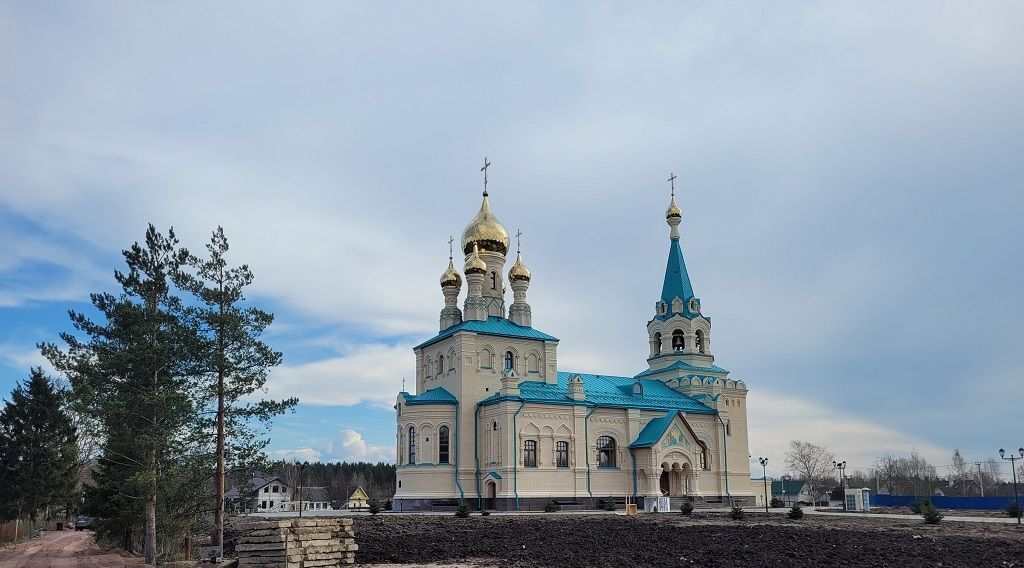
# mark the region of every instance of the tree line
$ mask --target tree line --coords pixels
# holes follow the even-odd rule
[[[220,226],[212,234],[204,256],[194,255],[180,244],[172,228],[163,234],[150,224],[144,239],[122,252],[125,267],[113,273],[119,291],[91,293],[89,312],[69,311],[71,330],[60,333],[61,343],[40,343],[40,350],[60,375],[59,382],[34,368],[27,383],[19,384],[5,408],[0,433],[0,515],[36,514],[58,507],[95,516],[97,539],[135,551],[141,548],[146,564],[153,564],[186,535],[209,529],[214,546],[222,543],[225,479],[230,473],[263,465],[271,418],[294,408],[298,399],[262,400],[253,395],[263,390],[270,370],[281,363],[283,356],[260,339],[274,316],[246,302],[245,291],[254,279],[248,266],[228,264],[228,241]]]
[[[962,455],[959,449],[955,449],[945,475],[940,475],[937,467],[915,450],[908,455],[900,456],[887,452],[878,457],[870,467],[853,469],[845,474],[846,487],[866,487],[881,493],[895,495],[928,496],[940,491],[945,495],[978,496],[1013,495],[1013,487],[1003,479],[1001,460],[993,457],[970,463]],[[785,458],[785,465],[795,478],[806,481],[809,493],[816,496],[829,491],[841,484],[840,473],[835,464],[837,456],[828,448],[804,441],[795,440],[790,442]],[[1024,465],[1017,472],[1018,480],[1024,480]]]

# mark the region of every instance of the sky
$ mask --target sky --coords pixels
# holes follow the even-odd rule
[[[704,313],[712,318],[715,361],[749,385],[750,458],[769,457],[768,475],[780,475],[790,439],[825,445],[854,469],[867,469],[879,454],[920,452],[943,470],[956,447],[972,462],[1023,444],[1020,409],[1024,406],[1024,227],[1024,46],[1020,2],[556,3],[7,2],[0,2],[0,392],[7,393],[41,360],[34,345],[70,328],[66,311],[87,309],[89,292],[115,290],[113,271],[124,266],[119,252],[143,237],[147,224],[174,228],[184,245],[199,251],[217,225],[225,227],[235,263],[247,263],[256,275],[248,299],[277,316],[265,339],[285,356],[270,378],[268,397],[299,396],[298,410],[274,422],[270,446],[273,457],[333,460],[393,460],[394,397],[414,369],[412,346],[436,333],[448,237],[457,237],[479,208],[482,158],[489,157],[491,206],[510,232],[523,230],[522,253],[533,274],[530,296],[534,326],[559,338],[559,369],[630,376],[646,368],[647,325],[660,292],[668,250],[668,174],[676,172],[684,256]]]

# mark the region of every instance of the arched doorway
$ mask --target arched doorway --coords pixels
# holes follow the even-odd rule
[[[485,493],[484,508],[487,510],[491,510],[495,509],[496,501],[496,484],[492,481],[488,481],[485,485]]]
[[[671,490],[672,474],[668,463],[662,463],[661,466],[660,487],[661,494],[665,496],[669,496],[672,494]]]

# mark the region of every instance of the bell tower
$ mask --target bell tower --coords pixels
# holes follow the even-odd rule
[[[679,228],[683,213],[674,198],[674,182],[677,177],[673,173],[668,179],[671,185],[671,199],[665,214],[666,223],[670,226],[670,247],[660,300],[655,303],[655,316],[648,324],[650,351],[648,361],[652,370],[661,369],[679,361],[698,366],[712,365],[714,360],[711,350],[711,321],[702,315],[700,299],[696,297],[687,271],[680,243]]]

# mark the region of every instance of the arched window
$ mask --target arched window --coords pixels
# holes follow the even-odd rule
[[[707,449],[702,447],[700,455],[700,467],[705,470],[709,470],[708,462]]]
[[[505,355],[504,362],[504,368],[507,372],[514,369],[514,356],[511,351],[507,351]]]
[[[659,331],[654,334],[654,354],[660,354],[662,350],[662,335]]]
[[[524,467],[537,467],[537,442],[533,440],[526,440],[524,443]]]
[[[672,338],[672,346],[674,351],[679,352],[685,350],[685,333],[681,330],[677,329],[673,331]]]
[[[614,439],[609,436],[602,436],[597,439],[598,457],[598,467],[616,467],[616,444]]]
[[[731,421],[727,419],[725,426],[726,434],[727,436],[731,436]]]
[[[705,353],[705,349],[704,334],[702,330],[697,330],[695,334],[696,340],[696,348],[699,353]]]
[[[438,362],[438,375],[440,375],[444,374],[445,370],[444,363],[444,357],[443,355],[439,355]]]
[[[497,277],[496,272],[492,271],[491,274],[491,286],[492,290],[496,290],[496,281]]]
[[[480,353],[480,368],[492,369],[492,352],[487,348],[483,348]]]
[[[413,466],[416,462],[416,431],[414,426],[410,426],[408,430],[409,434],[408,447],[408,463]]]
[[[438,439],[439,443],[439,463],[446,464],[450,463],[449,460],[450,447],[449,436],[449,430],[447,426],[440,426]]]
[[[568,442],[564,441],[558,441],[556,444],[556,466],[560,468],[565,468],[569,467],[569,457]]]

